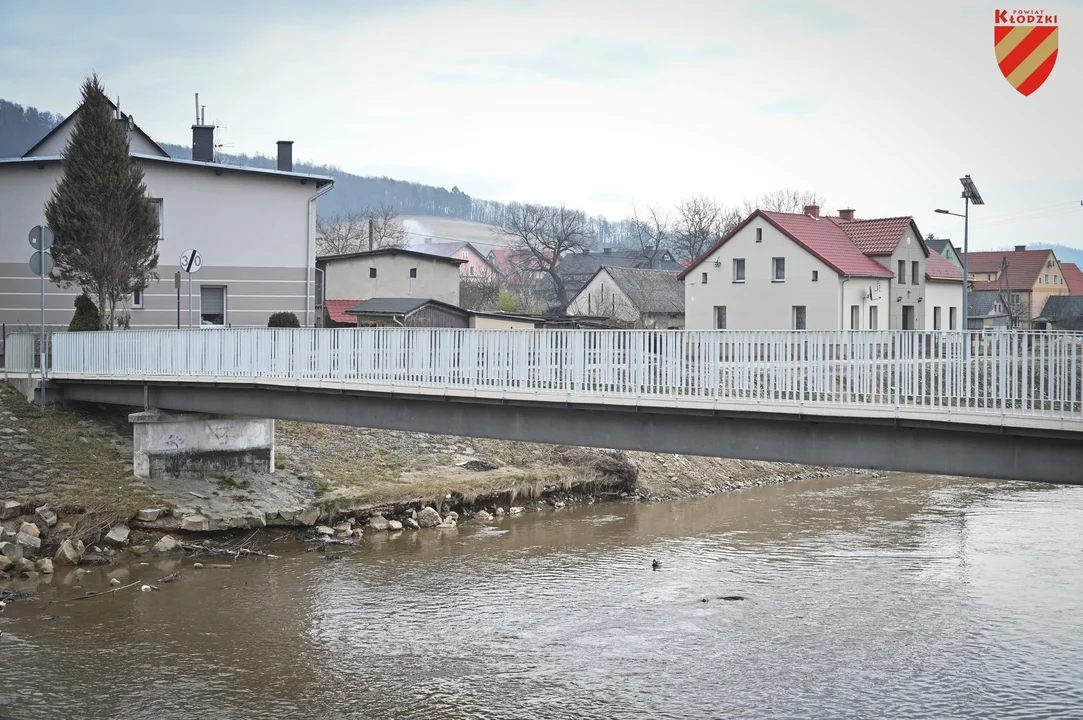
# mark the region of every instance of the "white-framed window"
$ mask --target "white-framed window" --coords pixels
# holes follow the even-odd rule
[[[818,270],[812,270],[812,281],[814,282],[818,282]]]
[[[920,263],[917,261],[913,261],[911,264],[911,284],[915,286],[919,285],[921,276],[920,271]]]
[[[715,321],[716,329],[724,330],[727,329],[727,310],[726,306],[715,306]]]
[[[852,305],[851,308],[850,320],[851,330],[860,330],[860,322],[861,314],[859,305]]]
[[[941,307],[935,305],[933,315],[933,330],[941,330]]]
[[[137,289],[133,291],[131,299],[131,305],[132,309],[142,309],[144,305],[144,289]]]
[[[409,272],[409,276],[412,280],[417,278],[417,268],[411,268]]]
[[[154,206],[158,222],[158,239],[160,240],[164,239],[164,227],[163,204],[163,200],[160,198],[155,198],[150,201],[154,204]]]
[[[785,280],[785,258],[777,257],[773,259],[773,273],[772,277],[774,282],[781,282]]]
[[[701,284],[707,284],[708,280],[708,273],[704,271],[701,275]]]
[[[949,330],[957,330],[957,307],[951,306],[949,309]]]
[[[223,286],[200,286],[200,326],[222,326],[226,325],[227,301],[227,288]]]
[[[798,330],[806,330],[806,318],[807,320],[806,306],[793,306],[793,329]]]
[[[761,228],[756,228],[756,241],[757,243],[761,243],[763,238],[763,229]]]
[[[737,283],[741,283],[745,282],[745,258],[738,258],[733,260],[733,282]]]
[[[869,330],[878,330],[878,306],[869,306]]]

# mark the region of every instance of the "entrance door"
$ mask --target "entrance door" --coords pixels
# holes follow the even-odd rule
[[[915,325],[914,319],[915,317],[915,309],[913,305],[903,306],[902,325],[902,329],[907,330],[915,330]]]

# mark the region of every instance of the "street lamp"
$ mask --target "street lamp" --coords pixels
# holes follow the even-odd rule
[[[943,209],[936,209],[935,213],[950,215],[964,218],[964,248],[963,267],[964,279],[962,293],[962,301],[961,314],[963,331],[968,331],[968,286],[969,282],[968,265],[968,221],[970,204],[985,205],[982,198],[969,174],[959,180],[963,187],[962,197],[965,202],[965,209],[962,215]]]

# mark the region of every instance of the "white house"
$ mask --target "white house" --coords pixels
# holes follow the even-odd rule
[[[269,316],[276,311],[293,311],[304,325],[314,325],[314,241],[317,198],[333,188],[333,178],[292,172],[292,143],[279,142],[278,170],[223,165],[213,162],[213,126],[193,125],[193,161],[173,158],[114,106],[114,115],[128,133],[131,155],[142,164],[148,195],[156,201],[160,218],[159,279],[130,299],[131,328],[161,328],[188,325],[188,277],[183,275],[178,314],[178,294],[173,282],[185,249],[197,249],[204,264],[192,277],[193,325],[266,325]],[[38,325],[40,318],[39,281],[27,265],[32,251],[27,240],[31,227],[44,223],[44,205],[62,174],[61,154],[71,134],[78,109],[20,158],[0,159],[0,314],[0,320],[9,328]],[[80,290],[46,282],[46,324],[56,329],[67,326],[73,314],[73,303]]]
[[[807,206],[803,214],[755,211],[680,274],[685,286],[686,327],[690,329],[720,328],[735,329],[923,329],[926,261],[929,252],[911,217],[856,220],[851,209],[841,211],[839,217],[820,217],[818,206]]]
[[[963,298],[962,270],[946,258],[931,250],[926,260],[925,319],[925,330],[961,330],[961,309]]]
[[[675,271],[605,266],[602,265],[573,298],[566,309],[568,316],[604,316],[615,322],[634,327],[650,329],[680,329],[684,327],[684,291]]]

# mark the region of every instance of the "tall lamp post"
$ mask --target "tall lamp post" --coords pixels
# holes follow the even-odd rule
[[[969,282],[968,265],[968,244],[969,204],[984,205],[984,202],[969,174],[959,180],[963,187],[962,197],[964,201],[964,214],[954,213],[944,209],[936,209],[935,213],[950,215],[964,218],[964,248],[963,267],[964,279],[962,291],[962,299],[961,314],[963,331],[968,331],[968,286]]]

